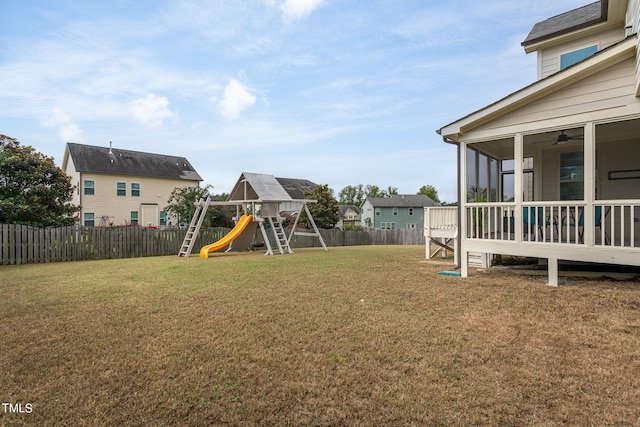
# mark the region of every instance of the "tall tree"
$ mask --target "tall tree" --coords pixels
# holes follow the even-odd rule
[[[373,198],[381,198],[388,197],[388,193],[384,190],[381,190],[378,186],[372,185],[368,185],[365,187],[365,191],[366,197]]]
[[[439,199],[437,191],[434,186],[430,185],[423,185],[420,189],[417,194],[422,194],[427,196],[431,198],[434,202],[439,203],[441,203],[440,199]]]
[[[10,223],[37,226],[65,226],[74,224],[75,220],[74,216],[80,208],[71,203],[74,188],[71,183],[71,178],[55,165],[53,158],[43,155],[30,146],[21,146],[19,140],[0,134],[0,223]]]
[[[337,200],[333,197],[333,191],[326,185],[316,185],[311,191],[305,191],[305,199],[316,199],[318,203],[309,203],[308,208],[318,228],[329,229],[335,227],[339,220],[338,210],[339,211]],[[310,228],[311,224],[304,210],[301,214],[299,224],[304,227]]]
[[[348,205],[354,205],[359,206],[363,203],[366,196],[364,190],[363,186],[364,185],[360,184],[355,186],[346,186],[339,192],[338,196],[339,204]]]

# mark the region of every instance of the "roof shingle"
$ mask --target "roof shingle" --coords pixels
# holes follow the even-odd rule
[[[202,181],[200,176],[186,158],[182,157],[149,153],[72,143],[67,143],[69,154],[77,171],[83,172],[124,175]]]

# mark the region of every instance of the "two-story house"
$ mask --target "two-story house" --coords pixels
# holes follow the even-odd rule
[[[402,228],[410,229],[423,227],[424,219],[424,207],[438,206],[432,199],[425,195],[392,195],[388,197],[378,198],[366,198],[361,207],[361,225],[368,228],[391,229]]]
[[[640,260],[640,65],[638,30],[640,20],[640,0],[601,0],[536,23],[522,44],[526,52],[537,53],[537,81],[483,108],[442,127],[438,132],[445,142],[458,145],[459,161],[460,256],[462,277],[468,275],[468,253],[519,255],[547,259],[549,284],[557,286],[558,262],[564,260],[639,266]]]
[[[339,205],[339,209],[338,214],[340,219],[336,227],[342,229],[346,226],[355,225],[360,226],[361,222],[361,212],[360,208],[354,205]]]
[[[72,178],[72,182],[76,187],[72,203],[82,206],[79,215],[79,222],[84,226],[134,225],[163,227],[170,223],[177,224],[179,218],[168,218],[165,209],[171,193],[175,188],[190,187],[198,187],[202,179],[187,159],[183,157],[148,153],[72,143],[67,143],[62,166],[63,171]]]

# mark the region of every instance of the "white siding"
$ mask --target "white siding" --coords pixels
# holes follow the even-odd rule
[[[598,51],[602,50],[610,46],[623,40],[625,36],[623,28],[616,28],[605,32],[592,35],[566,43],[539,51],[539,65],[538,75],[539,79],[546,77],[560,71],[560,55],[571,52],[591,46],[598,45]]]
[[[80,205],[80,192],[81,182],[80,184],[81,174],[78,172],[76,172],[73,162],[72,158],[69,156],[64,173],[71,178],[71,184],[76,187],[73,192],[73,195],[71,203],[75,205]]]
[[[478,129],[486,130],[567,116],[634,104],[640,105],[640,99],[635,96],[634,88],[635,82],[635,59],[627,59],[601,72],[582,80],[515,111],[482,126]]]
[[[81,197],[82,213],[91,212],[95,213],[95,221],[98,226],[101,215],[108,215],[115,225],[124,225],[129,223],[131,211],[138,211],[139,225],[159,225],[159,212],[164,210],[172,190],[178,187],[198,186],[198,182],[194,181],[163,179],[132,176],[83,173],[82,180],[95,180],[95,195],[84,195],[81,188]],[[117,182],[126,182],[126,196],[117,196]],[[140,183],[140,196],[131,196],[131,183]],[[191,218],[183,219],[182,222],[189,222]],[[150,207],[157,203],[157,208]],[[144,210],[144,219],[143,216],[143,206],[147,206]],[[171,220],[176,224],[176,219]]]

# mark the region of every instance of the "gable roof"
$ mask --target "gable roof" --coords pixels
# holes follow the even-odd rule
[[[304,191],[312,189],[316,184],[308,180],[303,179],[277,178],[272,175],[255,173],[243,172],[230,193],[227,200],[231,201],[238,200],[256,200],[276,202],[305,199]]]
[[[405,207],[409,208],[437,206],[439,205],[426,195],[419,194],[417,195],[393,195],[388,197],[378,198],[367,198],[373,207]]]
[[[70,156],[76,171],[81,172],[136,176],[197,181],[203,180],[187,159],[183,157],[134,151],[72,143],[67,143],[63,165],[65,169]]]
[[[305,191],[310,191],[317,185],[309,180],[303,179],[281,178],[275,178],[281,185],[284,189],[291,197],[293,199],[305,199]]]
[[[547,39],[593,25],[607,20],[608,0],[603,0],[572,10],[536,23],[521,45],[525,46]]]
[[[457,143],[462,135],[471,131],[484,124],[557,91],[585,78],[595,74],[617,63],[633,56],[636,52],[637,36],[630,36],[625,39],[596,53],[580,62],[533,83],[485,107],[444,126],[435,132],[443,136],[445,142]]]
[[[361,216],[361,209],[358,207],[354,205],[338,205],[339,210],[338,213],[341,218],[344,218],[347,213],[347,212],[351,211],[355,213],[356,215],[355,220],[360,220]]]

